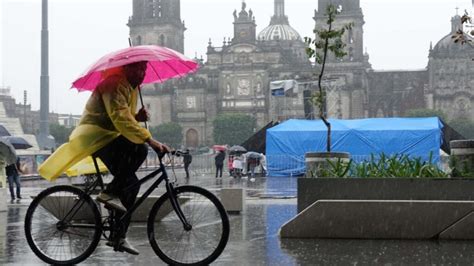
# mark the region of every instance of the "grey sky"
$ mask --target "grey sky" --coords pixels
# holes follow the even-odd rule
[[[104,54],[128,46],[128,29],[126,25],[128,17],[132,15],[132,0],[49,0],[50,68],[50,111],[65,113],[80,114],[89,94],[69,89],[72,81],[77,77],[92,63]],[[426,68],[430,41],[434,44],[450,31],[450,21],[458,6],[460,15],[467,9],[471,11],[471,0],[360,0],[366,21],[364,28],[364,44],[370,56],[370,62],[375,70],[412,69]],[[28,103],[32,103],[34,109],[39,109],[41,0],[0,0],[0,17],[2,25],[0,29],[0,85],[11,87],[13,96],[22,103],[23,90],[28,90]],[[190,57],[205,55],[209,37],[215,46],[221,46],[224,37],[233,37],[233,10],[241,8],[241,0],[181,0],[181,15],[187,27],[185,34],[185,54]],[[312,17],[317,6],[317,0],[287,0],[285,12],[289,19],[290,25],[298,31],[302,37],[311,35],[314,24]],[[273,0],[246,0],[247,7],[252,9],[256,18],[258,32],[268,25],[273,12]]]

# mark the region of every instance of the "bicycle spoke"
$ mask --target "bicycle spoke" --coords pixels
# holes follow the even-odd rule
[[[214,197],[214,201],[218,201],[214,196],[202,189],[190,186],[186,186],[182,191],[178,190],[178,203],[186,220],[191,226],[192,230],[186,231],[181,221],[175,212],[172,212],[162,219],[153,222],[153,237],[152,246],[156,253],[168,263],[172,264],[179,263],[185,264],[204,263],[210,263],[221,253],[228,238],[228,220],[224,209],[219,209],[210,198]],[[161,206],[169,204],[169,199],[165,202],[161,202]],[[157,217],[158,209],[154,215],[153,217]]]
[[[75,264],[86,258],[95,248],[100,239],[101,229],[101,221],[94,203],[91,201],[90,197],[80,190],[69,186],[57,186],[46,190],[35,198],[27,212],[26,220],[25,224],[28,243],[33,250],[41,259],[50,264],[59,264],[64,263],[71,264]]]

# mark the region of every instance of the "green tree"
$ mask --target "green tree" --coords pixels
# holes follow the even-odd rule
[[[308,37],[304,38],[305,42],[307,45],[306,52],[309,58],[315,60],[315,62],[321,66],[318,79],[318,85],[319,91],[313,94],[310,100],[312,104],[318,107],[319,111],[319,116],[323,121],[327,128],[327,152],[331,152],[331,124],[327,121],[326,98],[326,89],[322,85],[328,53],[331,52],[337,58],[343,58],[347,53],[345,50],[346,45],[342,39],[346,30],[350,30],[352,27],[352,23],[344,24],[342,28],[336,29],[334,28],[334,24],[336,17],[342,10],[340,6],[336,7],[335,5],[329,4],[326,9],[327,23],[326,21],[327,28],[317,29],[313,31],[316,35],[315,39]]]
[[[448,121],[446,120],[446,116],[441,110],[423,109],[410,109],[412,110],[408,110],[405,115],[407,117],[438,117],[444,121]]]
[[[253,135],[256,126],[256,122],[255,118],[249,115],[243,114],[220,114],[214,119],[213,124],[214,128],[213,135],[215,143],[218,144],[239,145]]]
[[[50,124],[49,128],[50,132],[50,133],[55,139],[57,145],[60,145],[68,141],[71,133],[74,129],[75,128],[68,128],[62,125],[58,124]]]
[[[165,143],[172,146],[173,147],[178,147],[182,144],[183,140],[183,128],[177,123],[171,122],[169,123],[165,123],[155,127],[150,128],[150,131],[153,137],[163,143]]]

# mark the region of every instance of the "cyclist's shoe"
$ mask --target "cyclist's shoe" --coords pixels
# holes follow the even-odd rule
[[[108,194],[103,192],[100,192],[98,196],[96,198],[97,201],[102,203],[110,207],[123,212],[126,212],[127,210],[122,204],[119,198]]]
[[[132,246],[127,240],[126,238],[122,238],[121,237],[119,246],[118,251],[125,252],[126,252],[133,255],[139,255],[139,251]],[[109,240],[106,243],[107,246],[112,247],[114,246],[114,242]]]

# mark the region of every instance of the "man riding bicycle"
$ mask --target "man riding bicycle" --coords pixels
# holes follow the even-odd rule
[[[144,79],[147,66],[147,62],[137,62],[108,70],[103,73],[103,80],[94,91],[87,103],[79,124],[70,135],[69,142],[58,148],[39,168],[39,172],[44,178],[51,180],[62,174],[66,170],[86,157],[92,155],[100,158],[114,177],[106,189],[97,196],[97,200],[116,210],[118,217],[134,204],[139,191],[139,187],[130,193],[124,194],[123,189],[129,185],[134,184],[138,179],[135,173],[146,158],[148,150],[147,143],[153,148],[162,152],[169,152],[169,147],[153,139],[149,131],[138,124],[148,120],[149,114],[143,107],[135,114],[137,102],[138,88]],[[136,255],[140,254],[126,239],[126,233],[130,222],[129,218],[125,223],[121,242],[121,250]]]

